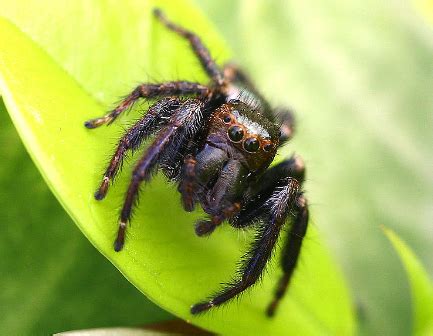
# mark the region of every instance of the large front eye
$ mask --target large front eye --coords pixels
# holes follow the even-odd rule
[[[252,137],[250,137],[245,140],[243,144],[245,150],[249,152],[255,152],[259,149],[260,145],[258,140],[256,138]]]
[[[241,141],[244,135],[244,131],[242,127],[235,125],[233,126],[232,126],[228,129],[228,133],[229,137],[233,142],[237,142]]]

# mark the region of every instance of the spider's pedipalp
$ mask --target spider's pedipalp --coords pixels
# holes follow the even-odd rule
[[[209,220],[200,220],[196,222],[195,227],[195,231],[198,236],[207,236],[211,234],[214,230],[226,220],[231,217],[238,213],[241,207],[240,202],[235,202],[231,204],[230,203],[227,207],[223,207],[218,214],[214,215],[213,214]]]

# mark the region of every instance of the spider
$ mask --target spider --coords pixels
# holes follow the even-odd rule
[[[285,293],[296,265],[307,228],[309,215],[307,201],[301,188],[305,174],[303,161],[296,155],[268,168],[278,149],[292,137],[294,129],[294,119],[289,109],[273,109],[239,68],[230,63],[221,69],[212,58],[208,50],[197,35],[168,20],[161,10],[154,8],[154,16],[170,30],[188,40],[193,51],[210,79],[209,85],[186,81],[174,81],[155,84],[146,83],[138,86],[113,110],[104,116],[84,122],[89,130],[110,123],[141,98],[149,99],[158,98],[143,116],[121,138],[95,194],[96,200],[102,200],[106,195],[110,184],[116,176],[127,152],[138,149],[143,142],[153,135],[153,140],[135,166],[120,214],[118,230],[114,245],[115,251],[121,251],[124,245],[126,231],[141,183],[151,179],[153,171],[161,170],[167,178],[177,184],[183,208],[190,213],[198,203],[209,217],[195,223],[195,233],[200,237],[209,235],[225,221],[237,229],[252,227],[256,230],[255,238],[241,262],[237,276],[218,292],[207,299],[192,306],[191,313],[198,314],[233,299],[258,281],[271,257],[280,234],[287,221],[291,223],[283,249],[281,264],[283,272],[273,298],[266,311],[268,316],[273,316],[281,299]]]

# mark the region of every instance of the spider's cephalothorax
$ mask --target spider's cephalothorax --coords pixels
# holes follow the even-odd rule
[[[239,276],[219,292],[207,300],[192,306],[191,313],[196,314],[222,304],[243,292],[260,278],[271,256],[284,224],[290,222],[291,228],[286,238],[281,263],[283,274],[278,285],[274,299],[268,307],[267,314],[272,316],[286,290],[296,265],[308,223],[308,205],[301,188],[304,177],[303,161],[298,157],[292,157],[272,167],[268,168],[280,146],[293,135],[293,116],[287,109],[272,109],[244,74],[233,65],[227,65],[221,70],[215,63],[197,35],[167,20],[160,10],[155,10],[154,14],[166,27],[187,39],[211,81],[208,86],[188,81],[179,81],[139,85],[113,110],[105,116],[87,121],[84,126],[91,128],[110,123],[141,98],[160,98],[149,108],[147,113],[132,126],[120,140],[95,196],[97,200],[103,199],[127,152],[138,148],[149,136],[154,135],[154,139],[135,167],[120,215],[118,232],[114,247],[117,252],[124,246],[125,233],[141,183],[150,179],[154,170],[161,169],[170,180],[177,182],[183,206],[186,211],[192,211],[197,203],[209,215],[208,219],[198,221],[195,227],[196,235],[203,236],[211,234],[217,226],[226,221],[236,228],[255,227],[256,236],[242,263]]]

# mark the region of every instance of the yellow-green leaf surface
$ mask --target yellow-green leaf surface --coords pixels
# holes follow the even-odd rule
[[[0,308],[0,335],[49,335],[60,331],[99,327],[132,326],[158,322],[165,319],[173,319],[171,315],[158,307],[141,295],[137,295],[137,291],[88,241],[75,226],[70,218],[54,197],[27,153],[10,119],[2,100],[0,98],[0,222],[4,223],[0,229]]]
[[[235,270],[235,265],[248,244],[249,236],[227,227],[217,231],[208,240],[194,236],[192,225],[198,215],[182,212],[175,188],[158,176],[144,188],[140,198],[140,204],[128,233],[125,249],[120,254],[113,251],[112,244],[116,230],[118,213],[130,172],[127,166],[104,202],[95,202],[93,194],[108,158],[124,129],[140,112],[135,111],[112,126],[90,131],[83,127],[83,120],[103,114],[122,95],[140,81],[183,79],[207,81],[185,42],[163,28],[151,16],[152,1],[130,1],[121,2],[76,1],[67,4],[51,1],[25,2],[3,4],[0,12],[4,18],[0,19],[0,41],[9,47],[0,49],[0,89],[7,108],[29,152],[56,196],[89,240],[140,290],[165,309],[185,319],[216,332],[227,334],[262,334],[285,335],[302,331],[304,335],[333,334],[351,334],[353,330],[353,316],[347,290],[340,273],[323,246],[313,224],[309,231],[290,293],[282,305],[277,317],[270,321],[263,314],[280,272],[275,265],[261,283],[238,301],[199,317],[192,317],[189,312],[190,305],[203,298],[219,287],[219,283],[230,280]],[[220,63],[228,58],[227,49],[205,18],[187,1],[158,2],[172,19],[199,32]]]
[[[423,266],[420,262],[417,257],[405,242],[398,237],[394,231],[384,228],[385,233],[399,255],[406,271],[409,281],[411,289],[413,309],[413,331],[414,335],[433,335],[433,284]]]

